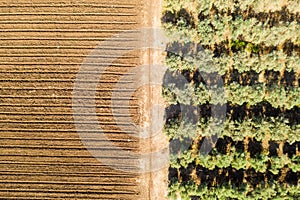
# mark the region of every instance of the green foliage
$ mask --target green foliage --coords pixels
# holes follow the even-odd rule
[[[198,6],[198,12],[200,13],[202,12],[206,15],[208,15],[210,10],[211,10],[213,5],[217,8],[219,12],[228,12],[229,9],[232,13],[233,12],[237,9],[241,10],[242,11],[246,11],[250,8],[257,13],[266,12],[266,13],[270,12],[281,11],[283,8],[283,4],[284,6],[286,2],[286,5],[288,12],[295,14],[300,12],[299,4],[299,0],[291,0],[287,1],[279,0],[263,0],[265,1],[257,0],[253,0],[245,1],[239,0],[235,1],[231,0],[197,0]]]
[[[200,154],[195,157],[196,164],[211,170],[215,169],[216,167],[221,168],[226,168],[231,167],[238,170],[243,169],[247,169],[251,168],[258,172],[262,173],[266,173],[268,170],[274,174],[278,174],[280,170],[286,166],[289,167],[293,167],[294,172],[300,172],[296,170],[300,168],[300,163],[295,162],[286,155],[279,157],[270,157],[265,154],[258,154],[253,158],[247,158],[245,152],[242,152],[233,147],[232,147],[227,154],[222,154],[215,149],[213,149],[211,155],[204,155]],[[267,169],[270,161],[270,169]]]
[[[165,23],[164,27],[170,39],[174,41],[179,41],[183,43],[192,42],[197,42],[203,45],[207,45],[209,46],[217,44],[221,42],[225,42],[230,40],[237,40],[241,37],[243,41],[255,45],[274,46],[278,46],[283,44],[288,41],[290,41],[295,45],[300,45],[300,33],[294,30],[299,30],[300,26],[297,22],[290,22],[276,26],[270,27],[265,23],[260,22],[256,19],[252,18],[245,20],[241,16],[237,16],[233,21],[231,16],[223,16],[221,17],[215,16],[213,20],[209,18],[200,21],[195,29],[188,25],[184,23],[178,23],[175,25],[171,23]],[[228,29],[231,32],[228,35]]]
[[[179,89],[173,84],[168,85],[168,89],[164,89],[164,95],[169,101],[172,104],[199,105],[209,103],[214,105],[219,104],[225,104],[228,102],[235,105],[242,105],[246,103],[250,106],[256,105],[262,102],[267,102],[271,104],[274,108],[280,108],[291,109],[296,106],[300,106],[300,87],[287,87],[275,85],[269,86],[263,83],[256,84],[249,86],[243,86],[235,82],[228,85],[223,88],[221,87],[213,87],[209,89],[201,82],[198,87],[191,91],[193,84],[188,85],[187,83],[183,89]]]
[[[296,21],[287,21],[280,18],[279,23],[271,24],[270,19],[262,20],[257,18],[258,15],[268,16],[271,12],[282,11],[280,15],[284,16],[294,14],[294,18],[300,11],[299,0],[252,0],[246,1],[236,0],[164,0],[164,13],[173,13],[176,19],[163,25],[169,39],[183,46],[191,43],[204,46],[208,49],[196,53],[192,51],[183,55],[169,54],[165,61],[171,71],[187,71],[194,72],[198,70],[203,74],[217,73],[223,77],[225,84],[224,88],[214,86],[208,87],[204,84],[191,82],[179,88],[174,83],[163,89],[163,95],[169,104],[176,104],[197,106],[209,103],[213,105],[229,103],[233,105],[245,105],[253,107],[263,102],[269,103],[272,107],[287,111],[296,107],[300,107],[300,90],[298,86],[279,85],[267,82],[264,74],[268,72],[276,72],[282,76],[285,71],[292,73],[297,79],[299,75],[300,58],[298,50],[294,48],[300,45],[300,24]],[[255,139],[259,141],[267,140],[275,142],[287,142],[291,144],[299,141],[300,125],[296,123],[291,125],[288,120],[283,117],[246,118],[241,121],[235,121],[230,117],[222,122],[206,116],[199,121],[196,125],[186,121],[181,122],[181,118],[169,120],[165,126],[164,132],[170,140],[177,139],[182,142],[187,139],[192,140],[199,137],[214,136],[218,133],[218,137],[229,137],[235,141],[242,141],[246,138]],[[288,168],[295,173],[300,173],[300,164],[299,149],[291,158],[286,155],[280,156],[270,156],[264,151],[250,158],[248,152],[231,147],[227,153],[223,154],[215,149],[208,155],[196,154],[194,150],[181,150],[175,155],[170,155],[171,167],[178,169],[186,168],[192,165],[198,165],[210,170],[217,168],[253,169],[257,172],[264,173],[269,172],[281,176],[282,169]],[[264,183],[263,181],[256,187],[252,189],[246,181],[239,187],[232,185],[230,181],[220,186],[209,187],[203,183],[198,185],[191,181],[185,182],[173,181],[169,186],[169,199],[180,199],[189,200],[193,197],[200,199],[287,199],[300,199],[300,186],[282,185],[283,181],[278,179]],[[258,83],[250,85],[242,85],[236,82],[228,83],[233,69],[240,73],[249,73],[253,71],[259,76]],[[179,15],[184,10],[189,14],[193,21]]]
[[[178,55],[172,55],[166,58],[166,65],[172,70],[187,70],[192,71],[196,69],[202,72],[210,73],[218,71],[219,75],[223,75],[231,70],[231,68],[236,69],[239,73],[243,73],[248,72],[252,70],[257,73],[261,73],[263,71],[269,71],[273,70],[278,72],[284,70],[291,72],[298,73],[299,68],[300,64],[300,57],[294,52],[289,56],[282,51],[283,50],[274,51],[268,54],[264,54],[259,56],[256,54],[249,55],[246,51],[241,51],[230,56],[225,54],[220,55],[220,57],[213,57],[213,52],[209,50],[205,50],[204,52],[199,52],[197,56],[193,57],[182,57]],[[250,51],[257,51],[255,45]]]
[[[183,141],[185,139],[192,139],[196,137],[196,135],[197,125],[189,122],[185,120],[186,121],[179,119],[172,119],[174,120],[169,120],[166,124],[164,128],[164,132],[169,138],[170,139],[178,139],[181,141]]]
[[[232,40],[230,47],[233,48],[237,49],[238,50],[244,50],[246,47],[247,43],[244,41],[238,40],[234,40],[233,42]]]
[[[215,130],[219,129],[221,130],[218,136],[219,138],[230,137],[235,141],[243,141],[246,137],[250,138],[254,138],[258,141],[262,141],[266,138],[271,138],[272,141],[286,141],[291,144],[299,140],[300,130],[300,124],[290,126],[288,120],[280,117],[276,118],[272,117],[268,118],[258,118],[252,119],[248,118],[241,121],[234,121],[229,118],[222,122],[215,121],[212,117],[211,119],[204,123],[201,119],[197,124],[196,128],[192,123],[185,122],[186,127],[193,127],[189,130],[196,132],[193,134],[191,132],[181,131],[179,130],[180,122],[177,118],[169,121],[166,125],[164,130],[166,135],[170,138],[176,139],[189,138],[195,138],[195,134],[203,136],[211,136],[215,134]]]
[[[264,54],[259,56],[256,54],[252,54],[250,57],[247,52],[243,51],[233,54],[232,57],[224,54],[217,58],[213,58],[213,62],[216,69],[221,72],[221,76],[222,75],[229,71],[230,67],[232,67],[240,73],[249,72],[251,69],[257,73],[261,73],[263,71],[280,71],[285,70],[289,72],[297,72],[299,69],[300,61],[300,57],[294,52],[289,56],[281,50],[277,50],[279,51],[274,51],[268,54]],[[232,61],[232,63],[229,62]]]
[[[285,199],[290,200],[296,199],[300,197],[300,191],[298,186],[289,185],[285,186],[274,181],[266,183],[261,183],[258,187],[254,189],[250,188],[247,184],[243,184],[243,185],[239,187],[235,187],[234,185],[225,184],[221,186],[211,187],[207,186],[205,183],[198,185],[193,182],[181,183],[175,180],[170,186],[169,198],[173,200],[179,199],[180,196],[182,200],[183,199],[191,199],[191,197],[197,197],[200,199],[205,199],[205,200],[209,199],[213,200],[218,199],[225,199],[232,200],[230,199],[246,200],[250,200],[273,199]]]

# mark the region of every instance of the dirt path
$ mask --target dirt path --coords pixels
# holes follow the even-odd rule
[[[149,173],[145,174],[143,179],[145,184],[149,189],[149,196],[147,199],[155,200],[157,199],[162,200],[167,199],[168,183],[168,164],[163,164],[161,158],[166,160],[168,156],[169,149],[168,148],[168,141],[163,132],[159,131],[158,133],[156,130],[156,125],[157,121],[163,121],[164,113],[164,101],[161,95],[162,88],[157,85],[152,85],[154,80],[159,80],[160,74],[155,74],[157,73],[155,67],[151,65],[159,66],[164,64],[164,59],[162,55],[162,51],[155,49],[151,49],[143,54],[144,59],[142,64],[150,66],[148,70],[149,76],[149,82],[153,82],[148,87],[145,93],[143,98],[147,100],[147,104],[144,107],[144,115],[148,116],[151,132],[150,140],[146,140],[150,152],[161,152],[165,156],[160,156],[155,155],[149,159],[150,167],[155,170]],[[161,28],[162,6],[162,0],[153,0],[151,1],[147,1],[144,3],[145,11],[145,15],[143,23],[143,27],[150,27],[155,30],[153,34],[157,34],[155,31]],[[152,114],[151,108],[158,105],[163,106]],[[152,36],[154,40],[151,42],[155,42],[161,39],[157,35]],[[146,146],[143,142],[142,146]]]

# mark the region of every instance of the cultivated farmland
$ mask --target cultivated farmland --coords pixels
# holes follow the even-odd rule
[[[165,131],[170,141],[169,198],[175,199],[299,199],[300,156],[299,107],[300,109],[299,71],[300,62],[299,1],[255,1],[191,0],[164,0],[163,25],[166,32],[171,41],[167,48],[166,62],[171,74],[163,90],[164,95],[169,105],[167,109],[168,115]],[[181,110],[187,106],[195,114],[185,117]],[[179,76],[184,76],[187,81],[184,85],[178,84]]]
[[[141,190],[142,180],[139,174],[131,172],[136,168],[137,157],[120,158],[114,153],[118,147],[126,151],[139,151],[139,142],[133,132],[129,133],[121,130],[120,126],[126,127],[129,132],[131,124],[126,119],[133,116],[138,121],[139,104],[134,95],[131,99],[129,107],[118,100],[117,113],[112,114],[111,101],[115,83],[124,76],[130,76],[129,70],[140,64],[140,51],[127,52],[118,57],[116,55],[138,39],[130,35],[117,38],[104,47],[98,46],[102,42],[121,32],[140,28],[143,17],[143,10],[142,3],[137,0],[129,1],[123,0],[101,1],[58,1],[54,0],[46,1],[35,0],[31,1],[0,1],[0,147],[0,199],[141,199],[146,189]],[[86,137],[79,137],[78,130],[82,126],[99,126],[104,131],[106,138],[112,143],[99,139],[99,129],[82,129]],[[92,143],[95,151],[109,152],[96,158],[85,148],[83,139]],[[88,71],[81,71],[81,75],[85,75],[86,79],[78,79],[78,73],[82,68],[82,62],[86,66],[91,66]],[[92,107],[95,111],[96,121],[88,121],[93,114],[88,112]],[[122,119],[123,123],[117,125],[113,118],[117,116]],[[83,117],[85,122],[74,123],[74,119]],[[127,93],[131,92],[130,88],[124,88],[118,92]],[[100,77],[95,78],[101,68],[105,69]],[[96,81],[99,81],[96,88],[88,87]],[[83,102],[89,102],[93,97],[95,104],[88,105]],[[99,162],[99,159],[110,162],[110,166],[106,166],[106,162]],[[127,159],[126,163],[120,164],[120,160]],[[74,89],[76,83],[83,87]],[[123,114],[125,109],[129,109],[129,114]],[[89,96],[91,91],[96,96]],[[107,63],[115,57],[112,63]],[[124,171],[114,170],[118,168]]]

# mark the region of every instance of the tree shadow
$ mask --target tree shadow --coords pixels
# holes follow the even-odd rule
[[[174,25],[178,23],[178,21],[183,19],[186,23],[186,25],[192,27],[190,28],[195,28],[195,24],[194,20],[192,16],[186,9],[182,8],[179,11],[174,13],[170,11],[165,12],[162,17],[161,20],[163,23],[170,23],[174,24]]]

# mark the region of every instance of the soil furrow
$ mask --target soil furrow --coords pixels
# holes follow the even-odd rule
[[[101,1],[81,0],[56,1],[26,0],[16,2],[0,0],[0,141],[0,199],[122,199],[126,200],[144,199],[147,188],[141,188],[142,176],[135,172],[139,169],[140,138],[131,118],[138,118],[140,107],[137,101],[140,97],[136,95],[133,87],[135,73],[130,70],[141,65],[141,51],[135,49],[141,41],[132,32],[142,26],[144,2],[136,0],[131,1],[123,0]],[[113,37],[123,31],[131,31],[128,35],[123,34],[119,37]],[[89,68],[81,72],[82,68]],[[117,82],[120,86],[116,89]]]

